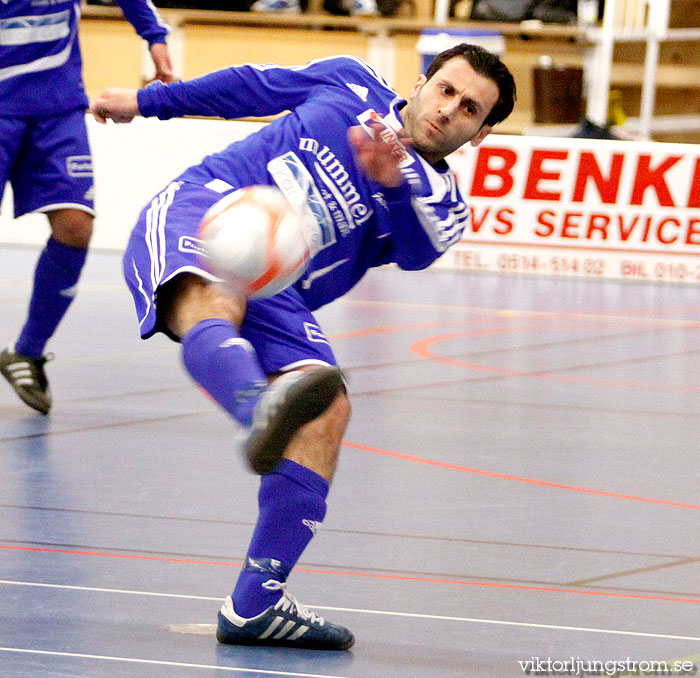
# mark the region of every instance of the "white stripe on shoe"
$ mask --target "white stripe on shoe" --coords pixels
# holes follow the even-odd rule
[[[303,625],[302,626],[289,636],[288,636],[287,640],[292,641],[296,640],[309,630],[310,626]]]
[[[275,618],[264,632],[257,637],[260,639],[264,639],[270,636],[278,627],[285,619],[279,616]]]
[[[273,636],[274,639],[282,639],[291,631],[297,626],[297,623],[291,620],[289,620],[278,633]]]

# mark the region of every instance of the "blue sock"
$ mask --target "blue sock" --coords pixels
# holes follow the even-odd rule
[[[233,325],[222,319],[207,319],[194,326],[182,339],[182,356],[185,367],[191,376],[207,393],[239,422],[245,426],[251,426],[253,409],[261,393],[267,385],[265,375],[249,342],[240,337]]]
[[[269,591],[261,586],[271,578],[284,581],[314,535],[326,512],[326,499],[329,489],[328,481],[308,468],[284,458],[275,471],[262,477],[258,498],[259,504],[259,515],[246,558],[246,564],[237,581],[232,597],[236,613],[245,618],[256,616],[277,601],[282,594],[279,590]],[[260,566],[271,560],[275,563],[275,567],[261,570]]]
[[[63,318],[75,295],[75,288],[86,259],[87,249],[73,247],[59,242],[51,237],[40,255],[35,272],[33,293],[31,298],[27,320],[15,345],[15,352],[34,358],[40,357],[43,353],[46,344]]]

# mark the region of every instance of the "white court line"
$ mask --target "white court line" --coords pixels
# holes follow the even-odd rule
[[[311,609],[392,616],[421,619],[464,622],[469,623],[569,631],[664,639],[700,641],[700,637],[687,636],[596,628],[521,622],[452,616],[400,612],[314,605],[305,605]],[[48,588],[145,596],[221,602],[222,598],[181,594],[126,590],[91,587],[5,580],[0,580],[0,585],[9,585]]]
[[[345,678],[340,676],[333,676],[322,674],[314,674],[257,669],[180,662],[109,656],[75,653],[16,648],[0,647],[0,652],[6,652],[74,658],[78,658],[129,663],[133,663],[153,665],[222,671],[262,674],[278,676],[291,676],[297,678]]]
[[[457,305],[353,299],[339,298],[333,302],[339,304],[355,305],[363,307],[371,306],[381,308],[403,308],[411,310],[432,310],[458,312],[468,312],[482,314],[492,314],[506,317],[563,319],[568,318],[590,320],[607,320],[643,324],[652,324],[666,327],[695,328],[700,327],[700,321],[691,319],[673,318],[658,318],[642,316],[632,316],[603,313],[585,313],[566,311],[544,311],[520,309],[507,309],[491,307],[477,307]],[[126,286],[120,284],[95,283],[80,283],[80,291],[96,291],[115,290],[123,292]],[[4,286],[15,286],[24,282],[11,279],[0,279],[0,284]],[[31,279],[25,283],[31,285]]]

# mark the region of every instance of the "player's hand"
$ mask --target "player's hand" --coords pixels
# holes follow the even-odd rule
[[[105,89],[92,104],[90,110],[98,122],[105,123],[108,119],[118,123],[124,123],[131,122],[139,113],[137,97],[137,90],[113,87]]]
[[[406,153],[405,146],[410,144],[410,140],[406,138],[401,138],[379,121],[374,120],[369,123],[374,133],[372,137],[360,126],[349,128],[348,137],[353,148],[359,165],[368,177],[387,187],[398,187],[403,180],[399,165]]]
[[[155,43],[150,46],[150,53],[156,70],[154,80],[158,80],[164,83],[174,82],[173,70],[167,45],[163,43]]]

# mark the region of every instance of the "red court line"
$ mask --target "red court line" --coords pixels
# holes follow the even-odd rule
[[[491,588],[547,592],[580,595],[675,602],[699,604],[700,599],[690,599],[667,596],[655,596],[614,592],[568,589],[552,587],[457,580],[438,578],[370,573],[363,573],[296,567],[294,571],[316,574],[414,582],[445,584]],[[243,563],[228,563],[217,561],[212,561],[178,558],[133,555],[104,552],[84,551],[20,546],[0,544],[0,549],[98,557],[167,562],[189,564],[199,564],[232,567],[241,567]]]
[[[503,333],[514,332],[520,328],[500,327],[489,330],[483,330],[448,333],[425,338],[415,342],[410,347],[411,351],[425,359],[480,372],[493,372],[507,376],[511,376],[596,386],[610,386],[620,388],[688,393],[700,393],[700,386],[690,386],[647,383],[627,380],[617,380],[600,378],[538,372],[525,372],[508,368],[503,368],[465,361],[447,356],[438,355],[431,350],[432,344],[453,339],[492,333]]]
[[[700,510],[700,506],[696,505],[666,500],[643,497],[587,488],[568,485],[551,482],[472,468],[376,448],[343,440],[344,446],[366,451],[407,461],[479,475],[511,481],[577,492],[633,501],[657,504],[689,509]]]

